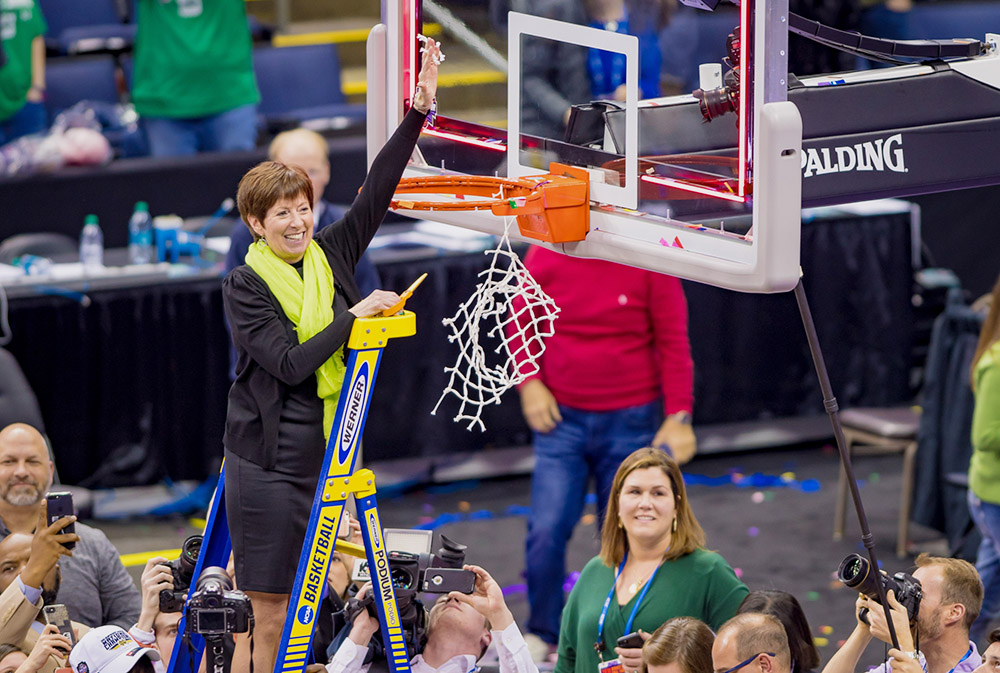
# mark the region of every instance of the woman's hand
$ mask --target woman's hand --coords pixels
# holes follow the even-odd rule
[[[682,465],[690,461],[697,449],[696,439],[691,424],[683,422],[669,415],[658,430],[653,439],[651,445],[655,447],[667,446],[678,465]]]
[[[380,313],[385,310],[390,308],[400,302],[400,296],[393,292],[381,290],[375,290],[370,295],[354,306],[349,309],[357,318],[369,317]]]
[[[617,647],[613,649],[617,654],[619,660],[627,673],[634,673],[640,669],[642,665],[642,648],[623,648]],[[650,638],[652,635],[641,630],[637,631],[644,641]]]
[[[422,66],[418,76],[417,89],[413,99],[413,107],[425,114],[431,107],[436,95],[438,74],[438,66],[442,59],[439,42],[427,37],[423,50]]]
[[[54,657],[60,661],[64,661],[72,648],[72,644],[69,639],[59,633],[55,625],[50,624],[45,626],[26,660],[17,670],[23,673],[40,671],[46,664],[50,656]]]

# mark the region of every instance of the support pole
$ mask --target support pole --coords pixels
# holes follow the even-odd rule
[[[875,541],[870,529],[846,445],[840,420],[838,403],[832,392],[832,388],[801,277],[794,289],[795,296],[823,397],[825,409],[831,420],[840,457],[843,464],[861,530],[861,540],[867,551],[873,572],[880,572],[875,552]],[[887,600],[883,583],[879,581],[875,583],[878,589],[879,601],[884,611],[891,641],[894,648],[899,649],[899,645]]]

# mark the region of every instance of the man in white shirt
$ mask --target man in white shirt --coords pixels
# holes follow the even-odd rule
[[[455,592],[440,597],[431,609],[427,621],[427,640],[423,651],[412,659],[410,665],[413,673],[471,673],[478,670],[477,662],[491,642],[495,644],[499,658],[500,673],[538,673],[538,669],[532,660],[524,640],[504,600],[501,589],[494,579],[481,567],[466,564],[465,569],[474,572],[477,576],[474,593],[468,595]],[[379,630],[379,621],[365,610],[356,617],[349,635],[326,667],[327,673],[367,673],[367,666],[363,663],[371,637]]]

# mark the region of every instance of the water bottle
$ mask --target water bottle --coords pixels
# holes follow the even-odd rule
[[[18,257],[13,260],[13,265],[22,268],[27,276],[47,275],[51,273],[53,263],[51,259],[29,254],[25,254]]]
[[[103,233],[99,225],[97,215],[90,214],[85,217],[85,222],[80,239],[80,260],[85,272],[103,268]]]
[[[129,235],[128,256],[130,264],[146,264],[152,261],[153,253],[153,237],[152,222],[147,203],[142,200],[136,203],[134,211],[129,221]]]

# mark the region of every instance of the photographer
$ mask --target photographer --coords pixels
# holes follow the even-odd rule
[[[896,672],[915,673],[922,670],[926,673],[970,673],[980,665],[981,659],[974,643],[969,640],[969,628],[979,614],[983,596],[983,586],[973,566],[965,561],[922,554],[915,559],[917,567],[912,576],[920,585],[922,595],[912,627],[907,609],[897,601],[894,592],[888,591],[887,598],[900,650],[890,650],[893,662],[890,669]],[[882,606],[863,593],[856,602],[857,625],[851,635],[823,669],[823,673],[853,673],[862,654],[873,636],[887,643],[891,642]],[[883,663],[876,673],[886,673],[890,667]]]
[[[142,606],[138,621],[129,630],[129,635],[141,645],[155,648],[161,655],[162,670],[168,667],[182,612],[160,612],[160,591],[165,590],[173,591],[174,587],[173,576],[170,568],[165,565],[168,561],[162,557],[155,557],[148,560],[140,579]]]
[[[538,669],[532,661],[524,640],[504,600],[501,589],[494,579],[483,568],[467,564],[463,568],[476,574],[474,593],[468,595],[455,592],[440,597],[431,609],[427,622],[426,641],[423,651],[412,658],[410,665],[413,673],[432,673],[436,671],[463,673],[472,670],[491,642],[497,643],[500,673],[538,673]],[[349,635],[326,668],[327,673],[357,673],[368,671],[364,661],[369,641],[379,629],[379,620],[367,611],[362,611],[355,619]],[[371,590],[370,586],[365,586],[359,596]]]

